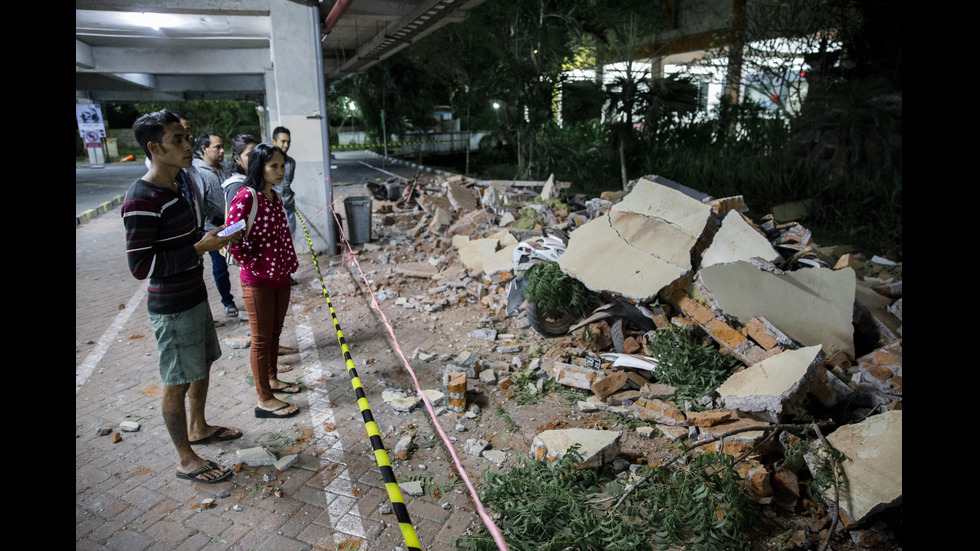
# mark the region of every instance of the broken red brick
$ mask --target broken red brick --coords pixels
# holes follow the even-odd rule
[[[870,365],[865,368],[865,370],[868,374],[882,381],[886,381],[894,376],[894,374],[891,370],[886,367],[881,366],[877,365]]]
[[[634,337],[630,336],[625,339],[623,345],[623,349],[625,353],[630,354],[634,354],[639,352],[643,349],[640,344]]]
[[[840,257],[834,267],[835,270],[839,270],[845,268],[855,268],[855,260],[854,255],[850,253],[846,253]]]
[[[757,318],[752,318],[746,325],[745,329],[748,336],[757,343],[765,350],[769,350],[775,347],[778,343],[776,339],[766,331],[766,324]]]
[[[465,394],[467,384],[466,378],[466,374],[462,372],[452,372],[449,377],[449,381],[447,387],[447,392],[457,394]]]
[[[836,350],[825,360],[825,364],[830,368],[837,368],[834,370],[846,370],[852,366],[853,366],[853,359],[845,352],[840,350]]]
[[[636,387],[633,389],[639,390],[645,385],[649,384],[649,382],[646,378],[639,374],[631,371],[626,371],[628,382],[627,387]]]
[[[652,311],[651,318],[654,324],[657,329],[664,329],[670,327],[670,321],[666,314],[660,309],[656,309]]]
[[[662,424],[672,424],[679,425],[687,423],[685,415],[670,403],[659,399],[647,399],[641,397],[636,400],[633,405],[633,409],[641,419],[649,420],[653,419]]]
[[[800,497],[800,489],[797,475],[788,469],[779,469],[772,475],[772,484],[774,492],[778,495],[790,497],[797,499]]]
[[[707,325],[706,329],[719,343],[728,348],[735,348],[747,339],[746,337],[726,323],[718,319],[714,319]]]
[[[710,427],[718,425],[728,421],[732,419],[733,412],[721,410],[704,412],[688,412],[687,417],[689,423],[701,427]]]
[[[892,350],[885,348],[879,348],[873,352],[872,359],[875,364],[883,366],[894,365],[902,365],[902,358],[901,354],[897,354]]]
[[[690,319],[680,316],[676,316],[670,319],[670,323],[682,329],[693,330],[698,327],[697,323]]]
[[[715,318],[714,313],[705,305],[693,299],[685,293],[681,292],[676,292],[673,297],[677,305],[683,313],[702,325],[706,325]]]
[[[615,371],[608,374],[604,377],[591,385],[592,392],[599,398],[603,400],[610,395],[622,389],[628,381],[628,377],[625,371]]]

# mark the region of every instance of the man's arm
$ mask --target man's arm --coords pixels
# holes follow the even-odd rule
[[[222,191],[220,178],[213,172],[195,167],[188,169],[194,183],[202,193],[203,197],[203,213],[206,221],[215,226],[220,226],[224,221],[224,195]]]
[[[199,264],[199,255],[193,246],[170,250],[161,249],[156,243],[159,230],[160,214],[149,201],[131,200],[123,204],[122,213],[126,234],[126,250],[129,267],[132,274],[137,279],[157,278],[179,273],[195,267]]]
[[[289,157],[286,162],[285,173],[283,180],[283,205],[286,211],[290,212],[295,210],[295,194],[291,188],[291,184],[295,173],[295,161],[293,158]]]

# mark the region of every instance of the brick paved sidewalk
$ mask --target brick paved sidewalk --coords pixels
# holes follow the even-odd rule
[[[301,379],[307,389],[292,397],[303,411],[291,420],[257,420],[253,414],[256,397],[248,364],[248,351],[229,348],[224,339],[248,334],[236,269],[232,268],[233,290],[242,313],[241,319],[225,319],[206,258],[205,277],[214,318],[225,323],[218,329],[224,355],[213,365],[207,411],[210,424],[237,427],[245,437],[226,443],[194,446],[200,455],[231,467],[238,462],[237,449],[269,444],[271,435],[297,442],[291,449],[277,450],[277,455],[299,452],[299,463],[280,473],[274,466],[244,467],[227,481],[209,486],[175,478],[176,455],[160,415],[161,387],[156,364],[156,346],[146,312],[145,283],[132,278],[126,266],[122,220],[115,210],[76,230],[76,549],[162,550],[235,549],[275,550],[342,549],[346,541],[362,551],[406,548],[394,515],[378,510],[389,502],[352,391],[327,308],[309,254],[302,254],[282,343],[300,348],[301,354],[280,358],[295,368],[281,377],[285,380]],[[365,301],[353,296],[354,284],[344,267],[327,268],[328,258],[319,261],[358,371],[368,362],[399,363]],[[456,490],[439,497],[404,497],[423,549],[449,550],[451,538],[462,533],[476,519],[469,496]],[[392,450],[406,424],[425,425],[428,417],[422,412],[394,416],[382,403],[381,390],[366,368],[361,378],[398,479],[403,483],[417,465],[395,461]],[[119,443],[96,433],[101,426],[119,432],[120,421],[140,422],[139,432],[124,432]],[[436,454],[424,471],[434,475],[454,472],[445,454]],[[216,505],[206,510],[195,506],[213,497]]]

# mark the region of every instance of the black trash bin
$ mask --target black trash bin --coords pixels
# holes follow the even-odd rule
[[[344,199],[344,204],[348,229],[348,234],[347,238],[350,244],[361,244],[370,242],[371,238],[371,226],[373,198],[369,196],[349,196]]]

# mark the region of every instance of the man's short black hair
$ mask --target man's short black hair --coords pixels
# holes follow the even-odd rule
[[[283,126],[277,126],[279,127],[275,127],[272,133],[272,139],[274,140],[279,134],[284,133],[291,136],[289,129]]]
[[[143,115],[136,120],[133,127],[134,134],[138,143],[146,155],[147,159],[151,159],[151,154],[148,148],[148,143],[153,142],[159,143],[164,135],[166,126],[175,123],[180,124],[180,118],[175,114],[165,109],[159,111]]]
[[[195,141],[195,146],[197,150],[210,147],[210,138],[213,134],[207,132],[203,132],[197,137]]]

